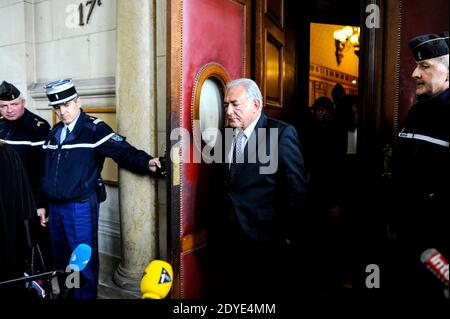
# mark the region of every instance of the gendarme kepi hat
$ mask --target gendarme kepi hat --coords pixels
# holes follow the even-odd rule
[[[49,83],[44,86],[47,96],[49,100],[49,106],[53,106],[64,103],[68,102],[78,97],[77,91],[76,90],[74,84],[71,79],[63,79],[65,80],[60,80]]]
[[[20,91],[12,84],[5,81],[3,81],[0,86],[0,100],[5,101],[11,101],[17,99],[20,95]]]
[[[449,36],[448,32],[444,32],[440,34],[428,34],[417,36],[413,38],[409,41],[409,46],[414,57],[416,61],[420,61],[438,57],[449,54]]]

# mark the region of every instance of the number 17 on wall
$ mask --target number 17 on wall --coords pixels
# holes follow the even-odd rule
[[[100,6],[102,5],[102,1],[100,0],[88,0],[90,1],[86,1],[86,7],[90,6],[89,7],[89,9],[86,21],[86,24],[88,24],[93,11],[95,6],[97,5]],[[83,3],[80,3],[78,7],[79,15],[79,26],[83,26],[85,25],[84,20],[84,7]]]

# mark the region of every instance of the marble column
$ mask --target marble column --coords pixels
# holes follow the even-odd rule
[[[153,0],[117,0],[117,72],[116,76],[117,88],[117,125],[118,133],[125,136],[131,144],[153,155],[156,149],[155,122],[156,111],[155,94],[155,65],[156,61],[155,42],[155,9]],[[138,291],[140,279],[147,264],[158,255],[158,223],[156,215],[156,187],[155,180],[149,177],[136,175],[124,169],[119,169],[119,199],[121,227],[121,262],[114,274],[114,282],[119,286],[125,289]]]

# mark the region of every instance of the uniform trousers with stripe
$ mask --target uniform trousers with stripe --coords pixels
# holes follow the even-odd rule
[[[99,269],[98,250],[98,229],[99,207],[95,193],[85,199],[79,201],[49,204],[49,232],[55,266],[57,270],[65,270],[68,265],[71,254],[79,244],[88,244],[92,249],[92,254],[88,264],[80,273],[80,287],[72,288],[68,295],[74,299],[96,299]],[[64,289],[67,287],[61,287],[60,281],[60,288]]]

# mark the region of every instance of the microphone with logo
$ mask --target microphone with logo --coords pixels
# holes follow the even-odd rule
[[[445,257],[438,251],[433,248],[429,248],[422,253],[420,258],[422,262],[446,287],[444,290],[444,295],[447,300],[449,299],[449,264]]]
[[[449,283],[449,263],[445,258],[440,252],[433,248],[429,248],[422,253],[420,258],[423,264],[440,280],[448,287]]]
[[[160,260],[154,260],[145,268],[143,277],[140,286],[142,295],[142,299],[164,299],[168,294],[171,288],[173,280],[173,273],[172,268],[170,264],[164,261]]]
[[[89,245],[85,244],[79,244],[72,253],[69,261],[69,265],[72,270],[80,272],[86,267],[90,260],[92,252],[92,248]]]
[[[63,270],[54,270],[51,271],[30,275],[28,273],[24,273],[24,277],[22,277],[6,281],[0,282],[0,286],[4,285],[8,285],[21,283],[25,283],[25,287],[34,289],[37,293],[39,297],[43,299],[52,297],[42,286],[39,282],[41,280],[48,281],[57,275],[66,272]],[[75,271],[80,272],[86,267],[90,260],[92,252],[92,250],[90,246],[86,244],[80,244],[75,248],[70,257],[69,262],[69,266],[71,270]]]

